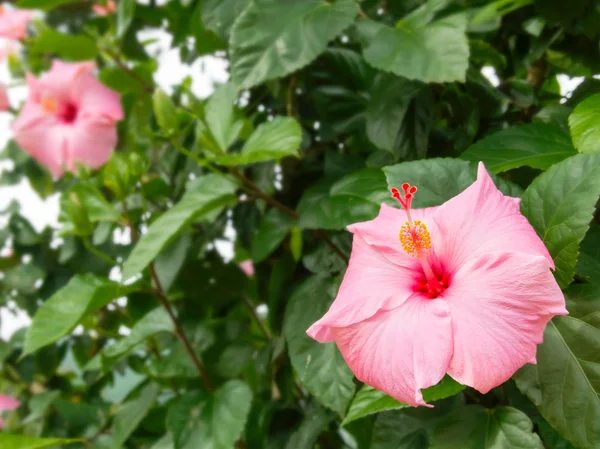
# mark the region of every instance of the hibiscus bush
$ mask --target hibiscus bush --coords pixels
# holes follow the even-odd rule
[[[20,0],[0,7],[0,36],[7,41],[2,62],[11,79],[0,91],[0,108],[10,124],[10,140],[2,154],[1,186],[30,185],[40,198],[57,201],[61,213],[41,231],[26,218],[42,213],[15,201],[2,214],[0,266],[2,328],[27,315],[32,322],[0,342],[0,449],[78,448],[95,449],[600,449],[600,230],[595,213],[600,191],[600,33],[600,7],[596,0]],[[220,82],[204,85],[217,67],[228,67]]]

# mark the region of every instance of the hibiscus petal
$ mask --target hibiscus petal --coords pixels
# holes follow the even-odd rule
[[[43,95],[48,95],[55,99],[62,101],[67,101],[72,100],[70,94],[73,83],[77,77],[83,74],[91,73],[96,67],[95,62],[70,63],[66,63],[59,60],[53,60],[51,68],[39,81]]]
[[[554,315],[567,314],[564,297],[549,269],[547,260],[542,256],[533,256],[522,253],[496,252],[470,259],[454,276],[449,287],[441,296],[450,306],[454,339],[454,352],[448,372],[456,381],[470,386],[484,393],[506,381],[524,364],[535,360],[536,345],[542,343],[545,326]]]
[[[398,306],[413,294],[416,275],[414,271],[419,262],[413,259],[414,268],[400,267],[392,263],[384,257],[374,248],[365,242],[359,233],[354,235],[350,262],[337,296],[329,310],[322,318],[311,326],[307,332],[309,336],[323,343],[334,340],[331,328],[348,326],[370,318],[382,309],[390,309]]]
[[[86,117],[78,118],[75,123],[71,126],[68,138],[68,142],[67,159],[66,163],[69,170],[75,170],[77,162],[80,162],[86,166],[91,168],[95,168],[99,167],[108,161],[117,143],[117,134],[115,122],[110,119],[98,116],[94,117]]]
[[[477,181],[460,194],[445,203],[436,210],[433,219],[436,224],[436,230],[441,235],[435,237],[434,247],[437,255],[443,260],[450,271],[457,271],[466,261],[479,254],[497,251],[512,251],[544,256],[553,269],[554,264],[550,254],[533,228],[519,210],[520,200],[503,195],[494,184],[483,164],[479,163]]]
[[[123,120],[124,114],[120,100],[120,95],[104,85],[88,72],[80,72],[72,84],[70,94],[72,101],[79,106],[79,114],[83,116],[90,115],[101,115],[116,121]]]
[[[399,238],[400,229],[408,220],[406,212],[403,209],[391,207],[385,204],[382,204],[378,215],[375,219],[365,222],[358,223],[348,226],[348,230],[356,235],[360,235],[366,242],[378,251],[385,257],[395,264],[402,267],[412,268],[419,265],[415,258],[407,254],[402,247]],[[430,230],[434,225],[432,217],[437,207],[417,209],[411,210],[411,216],[413,220],[421,220]],[[436,234],[432,233],[432,238]]]
[[[345,360],[359,380],[380,390],[400,401],[414,406],[425,405],[420,389],[429,387],[438,383],[445,374],[452,355],[452,326],[448,305],[441,299],[428,300],[415,295],[393,310],[379,312],[368,320],[349,327],[333,329],[335,340]]]
[[[32,102],[28,101],[13,126],[15,140],[20,147],[43,165],[47,167],[55,177],[61,176],[65,162],[67,141],[64,128],[58,122],[54,116],[44,114],[39,110],[39,106]]]
[[[12,397],[10,396],[0,394],[0,411],[9,410],[13,410],[19,407],[20,406],[20,402]]]

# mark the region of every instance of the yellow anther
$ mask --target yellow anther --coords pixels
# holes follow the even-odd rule
[[[55,99],[48,97],[46,97],[42,99],[41,104],[41,108],[44,113],[49,114],[56,114],[58,111],[58,104]]]
[[[403,248],[408,254],[418,258],[425,252],[431,248],[431,239],[430,234],[426,226],[419,220],[415,220],[412,224],[407,222],[400,228],[399,238]]]

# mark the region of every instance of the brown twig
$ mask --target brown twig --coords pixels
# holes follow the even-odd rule
[[[242,298],[244,303],[249,311],[252,317],[263,334],[270,343],[272,340],[272,336],[270,332],[264,325],[262,321],[258,315],[254,306],[250,298],[246,294],[242,294]]]
[[[112,60],[115,64],[129,76],[141,84],[147,92],[154,92],[154,85],[143,78],[139,75],[122,61],[119,55],[110,49],[104,48],[103,50]]]

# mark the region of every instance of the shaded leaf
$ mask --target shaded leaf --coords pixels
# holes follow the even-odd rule
[[[574,111],[569,117],[569,125],[574,145],[580,153],[586,153],[597,152],[600,148],[600,94],[596,94],[587,98],[576,106]]]

